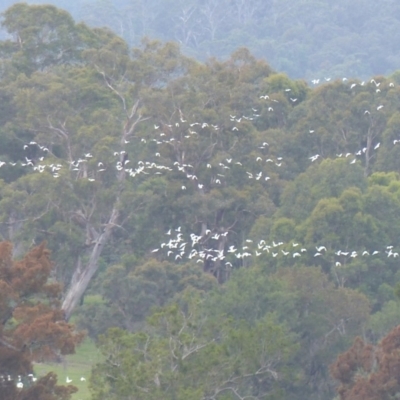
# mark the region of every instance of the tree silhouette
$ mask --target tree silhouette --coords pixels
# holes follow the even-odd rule
[[[12,255],[13,248],[11,242],[0,242],[0,394],[0,400],[26,400],[30,399],[43,400],[66,400],[70,398],[70,394],[78,390],[72,386],[56,386],[57,379],[55,374],[51,373],[40,379],[36,379],[33,375],[33,361],[55,361],[62,355],[74,353],[75,347],[83,338],[83,334],[74,332],[74,327],[66,322],[60,306],[61,285],[51,280],[52,266],[49,256],[49,252],[44,243],[32,249],[21,259],[13,262]]]

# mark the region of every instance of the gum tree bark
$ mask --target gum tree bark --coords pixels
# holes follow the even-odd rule
[[[82,264],[79,259],[76,268],[71,279],[70,285],[65,295],[62,305],[66,320],[69,320],[73,312],[81,300],[94,275],[97,271],[99,266],[99,260],[105,245],[107,244],[112,235],[114,228],[119,226],[118,222],[120,214],[119,210],[120,202],[120,197],[123,190],[126,177],[126,173],[124,167],[117,173],[118,188],[114,202],[106,224],[102,231],[92,240],[93,247],[90,253],[88,263]],[[121,93],[111,85],[104,73],[99,71],[103,76],[107,86],[121,99],[126,116],[126,120],[123,127],[120,144],[122,149],[126,146],[127,140],[133,134],[137,124],[147,119],[138,112],[139,100],[135,102],[130,110],[127,109],[125,99]],[[120,157],[120,163],[123,165],[125,153],[121,152]],[[87,227],[87,231],[96,232],[94,229],[90,229],[90,222],[86,221]]]

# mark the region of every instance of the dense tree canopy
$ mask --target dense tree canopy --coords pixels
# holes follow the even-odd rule
[[[370,0],[359,0],[351,2],[344,0],[331,1],[299,0],[295,2],[286,0],[167,0],[134,0],[88,0],[78,3],[61,0],[46,1],[67,10],[79,21],[83,20],[91,26],[107,27],[123,38],[132,46],[138,46],[143,36],[180,43],[185,53],[200,60],[213,56],[226,60],[237,47],[247,46],[256,56],[268,60],[275,69],[285,72],[295,78],[319,79],[320,83],[330,78],[356,76],[362,78],[394,72],[399,66],[398,44],[399,39],[400,5],[394,0],[386,0],[383,4]],[[2,2],[3,10],[11,4],[10,0]]]
[[[46,313],[57,306],[56,326],[70,334],[55,346],[28,347],[33,355],[71,352],[76,340],[67,321],[72,317],[97,341],[106,359],[95,367],[91,385],[94,398],[167,398],[239,399],[248,396],[257,399],[323,399],[335,397],[335,380],[330,377],[328,366],[350,346],[357,334],[374,346],[398,324],[400,310],[396,294],[398,290],[400,185],[399,160],[400,143],[398,106],[400,95],[399,76],[332,80],[314,88],[274,70],[244,47],[236,50],[223,61],[213,58],[201,63],[182,54],[179,45],[145,39],[132,50],[124,40],[108,30],[75,23],[69,14],[52,6],[29,6],[19,2],[3,14],[3,27],[10,35],[0,43],[1,59],[0,96],[0,238],[14,244],[3,245],[7,260],[39,258],[46,273],[39,283],[33,280],[28,305]],[[7,343],[19,349],[26,342],[16,323],[28,318],[17,301],[5,299]],[[256,17],[257,12],[232,1],[243,25]],[[54,262],[50,287],[47,249],[33,246],[46,240]],[[40,296],[50,288],[54,290],[47,304]],[[29,268],[21,262],[10,262],[14,268]]]

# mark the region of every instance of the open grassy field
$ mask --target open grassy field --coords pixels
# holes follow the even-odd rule
[[[39,377],[44,375],[51,371],[55,372],[58,375],[58,384],[66,384],[66,378],[72,379],[71,384],[77,387],[79,391],[71,397],[74,400],[90,400],[90,395],[88,387],[88,381],[92,365],[100,361],[101,361],[101,355],[95,346],[92,340],[86,338],[82,344],[77,348],[76,353],[77,354],[66,356],[64,364],[35,364],[35,374]],[[81,381],[81,377],[85,378],[87,381]]]
[[[77,387],[79,391],[71,397],[74,400],[90,400],[90,393],[88,387],[88,382],[92,366],[101,360],[102,356],[91,339],[87,336],[82,344],[76,348],[76,353],[65,357],[64,363],[42,364],[35,364],[34,370],[36,375],[39,377],[45,375],[51,371],[57,374],[59,384],[66,384],[67,377],[72,380],[71,384]],[[88,295],[84,299],[85,303],[100,303],[103,301],[100,295]],[[72,316],[70,323],[75,323],[74,315]],[[87,380],[81,380],[82,377]]]

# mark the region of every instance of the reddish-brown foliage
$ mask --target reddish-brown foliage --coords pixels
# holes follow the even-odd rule
[[[12,261],[12,245],[8,242],[0,242],[0,400],[66,400],[70,398],[70,394],[77,390],[73,387],[57,386],[56,376],[52,373],[36,381],[27,378],[32,372],[32,362],[37,361],[57,360],[61,355],[74,353],[75,347],[82,339],[83,335],[74,331],[74,327],[66,322],[60,306],[61,286],[50,279],[52,267],[49,255],[44,243],[33,249],[22,259],[18,261]],[[17,388],[16,384],[21,379],[24,383],[24,388]]]
[[[382,400],[394,398],[400,391],[400,325],[391,331],[378,345],[374,346],[367,344],[360,338],[356,338],[352,347],[344,353],[338,356],[337,360],[331,367],[331,375],[341,383],[338,390],[341,400]]]

